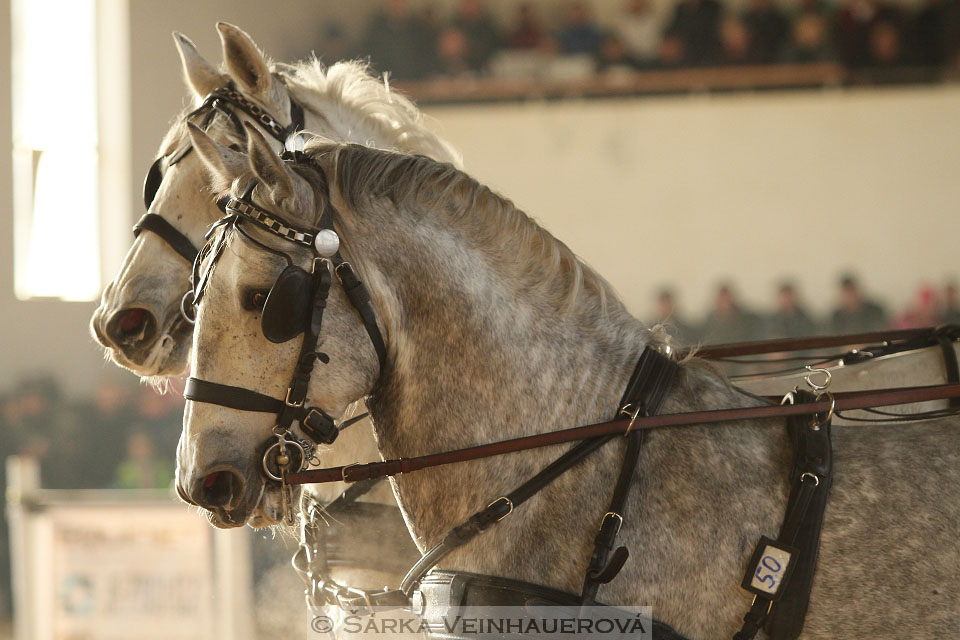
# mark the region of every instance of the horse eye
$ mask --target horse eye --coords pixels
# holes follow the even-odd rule
[[[269,290],[250,290],[245,293],[242,299],[244,310],[254,311],[261,310],[263,309]]]

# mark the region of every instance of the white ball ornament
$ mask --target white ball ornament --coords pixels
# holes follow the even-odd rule
[[[319,255],[325,257],[331,257],[338,251],[340,244],[339,238],[337,233],[330,229],[324,229],[317,232],[314,242],[315,248]]]

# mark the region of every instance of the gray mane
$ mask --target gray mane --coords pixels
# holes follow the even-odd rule
[[[424,115],[408,98],[391,90],[386,84],[370,74],[367,63],[359,60],[337,62],[329,66],[314,58],[292,64],[274,62],[265,57],[273,74],[282,80],[282,85],[276,82],[271,101],[284,104],[283,85],[292,98],[307,110],[324,118],[330,128],[319,133],[326,137],[346,142],[425,155],[460,166],[463,160],[452,145],[431,131],[426,125]],[[199,96],[182,110],[160,145],[160,156],[170,153],[186,142],[186,116],[199,106],[200,100]],[[243,143],[238,137],[233,142]],[[228,77],[222,65],[223,76]]]
[[[597,312],[626,311],[609,283],[583,262],[565,245],[513,204],[453,165],[422,156],[385,152],[357,145],[332,145],[327,141],[314,140],[307,143],[305,153],[314,157],[326,170],[328,179],[351,209],[360,211],[378,200],[385,200],[416,217],[433,216],[460,230],[468,241],[522,279],[521,288],[539,291],[557,311],[571,311],[580,303],[587,303],[588,310]]]

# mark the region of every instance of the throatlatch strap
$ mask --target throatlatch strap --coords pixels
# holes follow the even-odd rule
[[[613,549],[614,542],[622,527],[624,516],[624,509],[633,480],[644,438],[644,430],[629,431],[627,445],[618,479],[607,511],[604,515],[594,542],[595,546],[585,575],[581,593],[581,604],[586,605],[595,604],[599,586],[613,580],[622,568],[629,557],[629,550],[624,546]],[[630,415],[654,415],[658,413],[675,380],[678,365],[670,359],[647,346],[642,353],[621,399],[618,414],[623,413]]]
[[[141,217],[133,228],[134,235],[138,237],[141,231],[148,230],[160,236],[167,244],[192,265],[198,255],[198,251],[190,240],[171,225],[168,221],[158,214],[148,213]]]
[[[806,615],[819,548],[822,525],[833,474],[830,421],[819,424],[816,417],[794,416],[787,420],[788,433],[795,449],[790,478],[792,486],[785,517],[776,541],[762,538],[748,567],[742,586],[756,595],[753,605],[744,617],[744,624],[733,640],[752,640],[761,628],[766,627],[771,640],[793,640],[800,635]],[[811,402],[816,398],[805,391],[795,391],[795,402]]]

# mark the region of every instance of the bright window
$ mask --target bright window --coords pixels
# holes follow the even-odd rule
[[[98,296],[100,285],[98,210],[99,155],[98,150],[96,51],[96,0],[12,0],[13,122],[15,253],[15,290],[18,298],[53,297],[68,300],[92,300]]]

